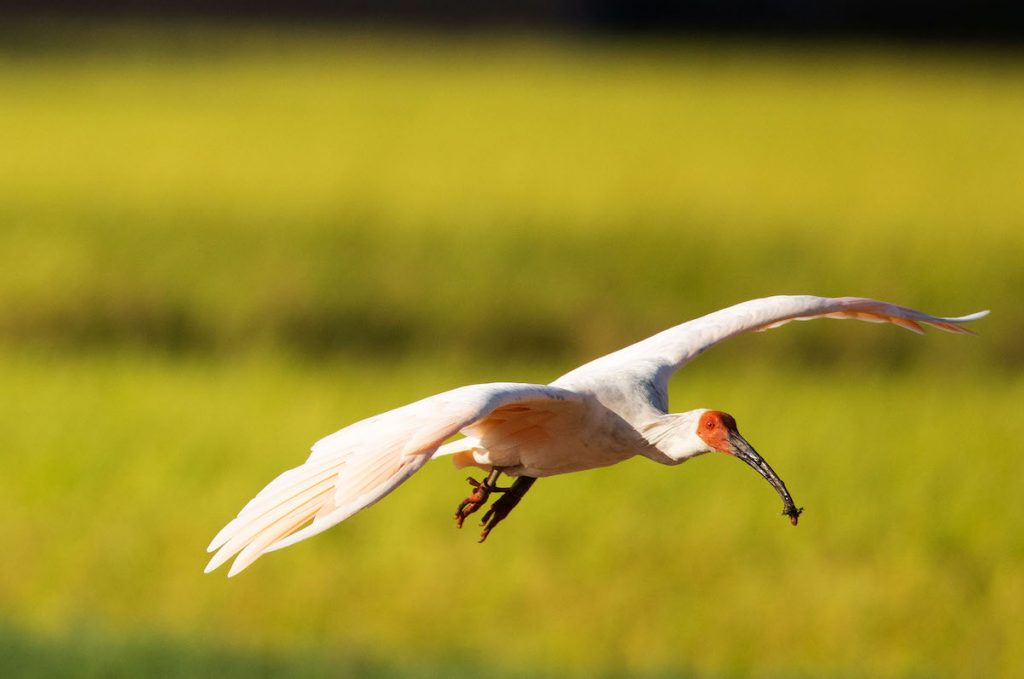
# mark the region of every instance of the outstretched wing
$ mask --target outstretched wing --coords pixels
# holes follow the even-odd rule
[[[676,326],[587,364],[558,380],[556,384],[571,384],[577,378],[586,376],[592,378],[598,374],[615,372],[650,385],[663,395],[667,393],[668,381],[674,372],[717,343],[744,332],[767,330],[795,320],[807,320],[818,318],[856,319],[875,323],[892,323],[918,333],[924,333],[923,324],[954,333],[973,333],[960,325],[987,315],[988,310],[953,318],[932,316],[915,310],[871,299],[850,297],[832,298],[809,296],[775,296],[743,302]]]
[[[570,391],[549,386],[517,383],[490,383],[457,388],[358,422],[318,441],[305,463],[278,476],[244,507],[239,514],[220,531],[210,544],[208,551],[218,550],[205,569],[209,573],[237,554],[228,576],[235,575],[264,553],[290,545],[323,531],[384,497],[424,465],[445,440],[501,407],[516,404],[527,409],[554,402],[579,401],[580,396]]]

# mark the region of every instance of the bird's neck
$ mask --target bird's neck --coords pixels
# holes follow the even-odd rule
[[[696,431],[699,420],[705,409],[700,409],[683,413],[661,415],[644,424],[640,429],[642,434],[649,444],[649,449],[643,455],[662,464],[675,465],[697,455],[708,452],[708,445],[697,436]]]

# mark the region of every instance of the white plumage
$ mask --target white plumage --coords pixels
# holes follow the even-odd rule
[[[706,349],[739,333],[770,329],[791,321],[825,317],[895,324],[921,334],[923,324],[954,333],[970,332],[960,325],[985,316],[987,311],[955,318],[936,317],[907,308],[863,298],[827,298],[808,296],[777,296],[744,302],[687,322],[581,366],[547,385],[512,383],[479,384],[457,388],[352,424],[318,441],[305,463],[276,477],[215,536],[208,549],[216,552],[205,571],[212,571],[237,554],[228,575],[236,574],[263,554],[316,535],[384,497],[434,457],[453,455],[457,466],[471,465],[519,477],[542,477],[609,465],[639,454],[664,464],[676,464],[714,449],[741,457],[777,488],[794,523],[798,514],[781,480],[739,435],[731,416],[703,409],[668,415],[667,384],[673,373]],[[445,441],[461,432],[466,437],[444,445]]]

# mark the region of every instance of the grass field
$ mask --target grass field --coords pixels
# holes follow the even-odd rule
[[[268,360],[215,364],[134,358],[6,359],[4,441],[14,452],[0,499],[9,554],[0,573],[0,595],[14,620],[51,634],[84,629],[159,631],[252,650],[338,649],[379,662],[438,666],[451,659],[559,674],[615,668],[630,672],[692,667],[701,676],[854,674],[868,676],[1011,674],[1021,661],[1019,605],[1024,586],[1024,514],[1015,510],[1024,482],[1017,471],[1024,381],[872,374],[782,375],[769,371],[698,371],[672,395],[679,407],[724,404],[741,415],[743,430],[783,475],[808,514],[796,530],[780,517],[777,498],[754,473],[726,458],[702,458],[674,471],[636,460],[617,469],[546,480],[485,548],[452,526],[450,513],[465,491],[462,475],[443,463],[428,469],[392,498],[322,538],[268,558],[236,581],[202,574],[206,541],[275,472],[302,459],[304,443],[344,421],[458,384],[497,376],[494,366],[477,370],[440,366],[334,363],[321,370]],[[553,372],[504,365],[504,377],[542,381]]]
[[[365,37],[327,33],[211,33],[183,27],[176,32],[116,31],[40,37],[63,47],[0,51],[0,128],[8,131],[0,173],[0,330],[25,342],[85,343],[136,342],[150,347],[228,349],[264,342],[309,355],[339,351],[408,352],[444,346],[462,354],[587,357],[687,317],[749,297],[791,291],[878,296],[954,313],[1012,298],[1024,285],[1020,177],[1024,175],[1024,138],[1017,133],[1024,105],[1021,62],[1006,56],[883,52],[849,48],[759,49],[741,44],[638,45]],[[1020,343],[999,332],[983,349],[944,358],[1024,364]],[[887,335],[843,340],[840,331],[820,346],[875,361]],[[990,319],[996,328],[1021,332],[1024,310],[1009,304]],[[901,357],[933,363],[940,343]],[[787,356],[801,339],[787,335],[774,357]]]
[[[1024,215],[1017,185],[1024,174],[1024,68],[1014,55],[727,43],[646,44],[357,34],[301,29],[105,26],[24,27],[0,35],[0,388],[0,545],[0,674],[7,676],[273,675],[372,676],[1014,677],[1024,673],[1024,512],[1020,512],[1024,343]],[[201,575],[209,538],[272,475],[302,460],[310,442],[352,420],[461,384],[494,380],[547,381],[583,360],[685,319],[739,300],[781,292],[870,295],[951,315],[992,307],[976,338],[913,334],[865,324],[819,322],[737,339],[695,362],[673,386],[674,407],[728,409],[808,511],[796,530],[779,515],[778,498],[749,470],[724,457],[705,457],[672,471],[643,461],[542,483],[484,547],[453,527],[450,514],[468,486],[446,463],[428,467],[390,499],[317,539],[270,556],[236,579]]]

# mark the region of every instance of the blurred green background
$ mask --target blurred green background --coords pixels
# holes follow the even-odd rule
[[[0,676],[355,676],[1016,677],[1024,675],[1024,417],[1024,306],[1024,133],[1024,60],[1015,53],[837,44],[482,36],[174,24],[160,28],[122,23],[23,27],[0,44],[0,544]],[[700,314],[752,297],[789,293],[872,296],[945,315],[992,308],[973,338],[825,321],[735,339],[689,366],[673,383],[673,408],[715,407],[731,411],[808,511],[796,530],[778,515],[778,500],[757,476],[728,458],[708,456],[672,471],[638,459],[611,469],[544,480],[484,547],[450,520],[466,481],[445,462],[430,466],[389,499],[315,540],[267,557],[237,579],[202,575],[208,540],[271,476],[304,460],[309,443],[351,421],[461,384],[494,380],[549,381],[578,363]]]

